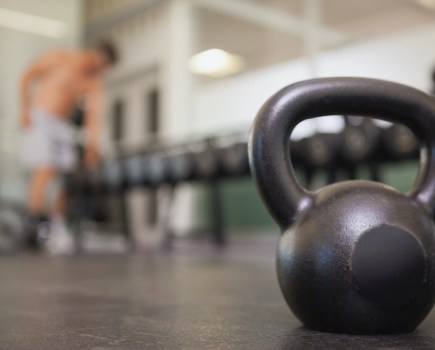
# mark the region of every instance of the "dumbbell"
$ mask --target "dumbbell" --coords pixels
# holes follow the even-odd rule
[[[249,165],[247,149],[247,142],[238,142],[220,149],[222,166],[223,171],[226,176],[244,175],[249,174]]]
[[[313,135],[291,143],[294,145],[294,152],[292,152],[292,159],[294,158],[296,162],[300,164],[305,173],[305,183],[308,188],[312,187],[315,174],[320,171],[324,171],[327,175],[327,184],[336,181],[337,175],[337,152],[338,138],[337,134],[331,133],[317,133]]]
[[[385,154],[386,160],[391,160],[395,161],[405,159],[413,159],[418,157],[419,151],[419,144],[410,129],[401,124],[397,124],[397,123],[382,130],[382,143]]]
[[[124,164],[123,166],[125,170],[126,186],[128,188],[132,188],[145,185],[146,181],[145,176],[146,173],[144,163],[144,152],[134,152],[124,156]]]
[[[106,201],[105,200],[106,192],[116,191],[122,188],[116,184],[108,182],[106,169],[111,167],[105,160],[100,167],[91,170],[82,168],[70,174],[64,175],[63,179],[67,197],[69,204],[69,210],[67,214],[69,220],[74,220],[86,218],[96,222],[105,222],[107,219]]]
[[[221,168],[221,160],[220,155],[217,149],[214,145],[214,139],[207,139],[202,145],[201,149],[192,153],[195,161],[195,169],[196,179],[201,180],[205,180],[218,177],[220,176]]]
[[[110,159],[106,159],[103,163],[101,167],[101,177],[103,181],[104,188],[111,192],[114,192],[124,190],[126,185],[125,173],[123,165],[123,158],[112,158]]]
[[[162,185],[168,181],[170,177],[169,168],[169,164],[164,149],[161,150],[155,149],[146,152],[143,157],[142,165],[144,172],[145,185],[151,188],[156,188]]]
[[[371,175],[371,179],[375,181],[379,180],[378,164],[375,153],[379,149],[380,135],[380,128],[375,124],[371,118],[356,117],[350,116],[344,116],[345,124],[344,129],[339,133],[340,143],[338,150],[339,156],[343,164],[344,168],[348,170],[348,175],[349,179],[357,179],[357,170],[360,165],[367,164],[370,166]]]
[[[87,180],[86,184],[85,191],[86,200],[89,201],[89,218],[95,222],[105,222],[108,220],[107,197],[107,192],[103,184],[101,171],[98,169],[94,169],[86,172],[87,174]]]
[[[26,237],[24,218],[25,218],[24,210],[19,209],[17,206],[2,206],[0,209],[0,254],[5,254],[14,253],[22,249],[24,245]]]
[[[167,156],[168,168],[169,166],[168,175],[168,179],[172,184],[176,184],[182,182],[193,180],[195,176],[195,159],[192,153],[187,151],[183,147],[181,151],[174,151],[176,150],[168,151],[171,153]]]

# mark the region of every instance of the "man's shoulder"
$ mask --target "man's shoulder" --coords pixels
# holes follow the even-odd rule
[[[65,58],[69,58],[73,56],[74,54],[74,52],[68,49],[64,48],[58,48],[48,52],[47,54],[52,56],[54,57]]]
[[[71,52],[71,51],[67,49],[59,48],[60,49],[55,49],[47,52],[40,56],[37,60],[37,62],[48,62],[46,63],[53,62],[51,63],[60,62],[64,62],[70,58],[72,53]]]

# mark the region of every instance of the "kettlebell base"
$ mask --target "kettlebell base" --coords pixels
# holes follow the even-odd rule
[[[374,329],[362,328],[354,327],[356,328],[337,325],[335,325],[332,328],[330,325],[324,326],[315,325],[303,324],[303,327],[310,331],[314,331],[328,333],[340,334],[359,335],[384,335],[405,334],[414,332],[417,326],[413,326],[393,327],[389,327],[387,326]]]

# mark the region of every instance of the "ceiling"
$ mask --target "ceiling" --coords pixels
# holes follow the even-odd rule
[[[213,48],[219,48],[242,55],[246,60],[248,69],[254,69],[281,62],[304,55],[307,49],[303,33],[295,33],[275,28],[272,15],[271,25],[266,25],[259,14],[284,15],[290,20],[305,21],[306,4],[316,0],[229,0],[240,2],[244,5],[248,4],[244,12],[220,9],[207,6],[207,1],[201,2],[197,12],[199,37],[197,51]],[[412,0],[319,0],[318,16],[322,28],[319,32],[318,47],[322,49],[369,39],[417,26],[433,23],[435,19],[435,11],[424,7]],[[327,30],[342,35],[344,39],[336,42],[321,39]],[[250,6],[256,15],[251,18],[247,15]]]
[[[246,62],[245,71],[259,68],[293,59],[314,51],[336,47],[385,35],[413,27],[433,23],[435,19],[435,0],[190,0],[195,6],[197,29],[195,51],[198,52],[213,48],[218,48],[243,56]],[[152,4],[163,4],[165,0],[85,0],[85,10],[88,26],[92,24],[97,27],[109,13],[124,19],[122,8],[126,14],[149,10]],[[318,18],[319,30],[313,31],[314,26],[308,25],[311,12],[311,22]],[[434,6],[430,9],[419,4],[424,2]],[[115,20],[105,21],[112,26]],[[307,41],[308,37],[315,39]]]

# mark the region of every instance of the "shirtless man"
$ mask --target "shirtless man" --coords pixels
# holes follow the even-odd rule
[[[70,120],[73,110],[80,101],[84,101],[85,107],[84,128],[85,132],[84,151],[84,165],[89,168],[95,167],[99,160],[98,144],[99,140],[101,111],[100,113],[102,92],[100,80],[104,71],[116,62],[117,56],[113,47],[108,42],[103,42],[93,48],[80,51],[59,50],[45,54],[35,61],[24,74],[21,83],[21,113],[20,122],[24,131],[23,146],[23,162],[30,175],[27,206],[30,217],[36,218],[48,211],[45,204],[49,185],[59,181],[61,175],[73,171],[77,164],[75,148],[75,134]],[[64,218],[66,210],[65,196],[62,189],[58,189],[54,203],[50,209],[50,241],[55,242],[52,250],[71,249],[71,238],[68,239]]]

